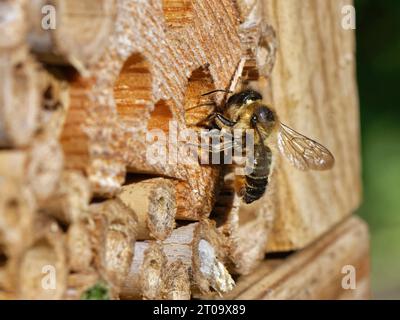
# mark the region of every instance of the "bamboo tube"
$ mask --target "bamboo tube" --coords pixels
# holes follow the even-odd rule
[[[25,39],[27,29],[26,18],[26,14],[24,8],[26,1],[24,0],[4,0],[0,2],[0,15],[1,13],[0,22],[0,48],[1,50],[13,48],[21,44]]]
[[[40,104],[41,108],[39,113],[38,124],[38,131],[45,136],[52,136],[56,138],[60,138],[66,117],[70,102],[69,86],[66,81],[57,79],[47,71],[43,70],[39,73],[40,81],[41,102]]]
[[[27,180],[39,202],[44,202],[55,190],[61,175],[63,166],[63,154],[59,142],[55,139],[51,137],[40,136],[35,139],[28,153],[27,166]]]
[[[17,268],[20,256],[32,241],[34,233],[32,227],[36,205],[34,198],[29,189],[12,179],[7,179],[0,175],[0,291],[11,292],[16,292]]]
[[[99,213],[105,216],[107,220],[107,228],[105,232],[105,242],[104,265],[106,273],[116,286],[116,287],[120,287],[129,271],[130,265],[132,261],[133,249],[135,241],[137,225],[137,218],[135,212],[118,199],[112,199],[104,202],[103,203],[93,204],[90,207],[91,212]]]
[[[68,265],[70,272],[84,272],[90,270],[92,266],[94,255],[90,234],[87,225],[83,219],[79,221],[76,221],[69,226],[67,233],[67,249]]]
[[[21,46],[12,51],[0,52],[0,89],[0,147],[26,146],[30,143],[37,128],[37,119],[39,110],[40,96],[38,81],[38,77],[37,66],[29,55],[28,48],[24,46]]]
[[[39,206],[44,205],[44,201],[56,190],[62,170],[63,164],[63,155],[59,143],[54,139],[50,137],[44,137],[42,136],[35,139],[29,149],[21,150],[0,150],[0,176],[17,180],[20,184],[26,184],[30,187],[38,202]]]
[[[155,178],[141,181],[123,186],[117,196],[125,205],[134,210],[138,218],[138,223],[136,239],[140,240],[157,239],[162,240],[168,237],[171,233],[175,225],[176,205],[175,185],[171,180],[163,178]]]
[[[16,149],[7,149],[3,150],[0,150],[0,176],[6,178],[14,180],[20,182],[22,185],[26,179],[27,169],[26,171],[28,153],[24,150]]]
[[[192,290],[194,293],[207,294],[213,290],[219,293],[229,292],[233,287],[235,283],[221,261],[225,259],[222,248],[220,236],[216,230],[214,225],[211,221],[206,220],[194,223],[176,229],[169,238],[163,242],[163,249],[170,263],[180,259],[189,270]]]
[[[80,220],[73,222],[68,229],[67,238],[68,265],[70,273],[68,277],[68,288],[65,297],[68,299],[81,299],[86,291],[86,299],[94,295],[100,296],[103,291],[103,298],[117,298],[119,290],[115,283],[115,279],[111,279],[107,273],[106,259],[107,251],[107,231],[109,226],[109,222],[106,216],[102,213],[90,212],[91,213],[81,217]]]
[[[188,269],[185,265],[181,260],[177,260],[167,265],[165,275],[163,275],[164,280],[163,284],[162,295],[162,299],[169,300],[189,300],[191,296],[190,283],[190,279]]]
[[[91,196],[90,186],[88,181],[81,172],[72,170],[64,170],[61,175],[54,192],[46,201],[42,208],[43,211],[55,217],[59,220],[65,223],[74,223],[87,213]]]
[[[98,1],[86,0],[37,0],[28,2],[29,4],[28,11],[30,23],[30,30],[28,38],[30,45],[39,58],[47,63],[62,64],[71,64],[82,73],[86,72],[88,67],[97,61],[103,52],[113,28],[115,16],[116,1],[112,0],[102,0]]]
[[[61,231],[56,222],[39,216],[35,221],[34,230],[34,242],[24,253],[21,259],[18,270],[18,297],[22,299],[61,299],[66,289],[67,277],[67,268],[65,250],[65,241],[64,236]]]
[[[163,283],[163,273],[165,270],[166,258],[159,243],[153,242],[136,242],[134,250],[134,254],[130,269],[121,289],[120,297],[123,299],[160,299],[162,295]]]
[[[93,257],[91,263],[91,267],[102,275],[106,275],[105,266],[106,244],[106,237],[108,225],[108,220],[104,214],[91,211],[89,206],[89,214],[83,220],[86,227],[85,229],[80,229],[81,231],[86,232],[86,229],[89,233],[90,240],[91,246],[91,254]]]

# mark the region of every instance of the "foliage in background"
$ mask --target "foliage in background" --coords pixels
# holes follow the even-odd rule
[[[400,124],[400,0],[355,0],[357,23],[356,35],[357,39],[357,71],[361,111],[362,149],[364,192],[364,202],[358,213],[369,223],[371,232],[372,258],[372,278],[373,290],[375,298],[393,298],[400,299]]]

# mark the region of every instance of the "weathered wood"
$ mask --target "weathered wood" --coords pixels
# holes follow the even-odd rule
[[[360,198],[357,94],[354,77],[354,32],[341,29],[340,7],[351,0],[306,1],[254,0],[149,0],[115,0],[94,2],[90,0],[9,0],[0,1],[0,70],[3,76],[0,83],[0,179],[0,297],[89,299],[100,298],[189,299],[191,295],[212,297],[232,290],[234,283],[230,273],[245,275],[236,290],[225,298],[350,298],[367,296],[369,288],[367,231],[363,224],[353,218],[332,229],[358,206]],[[227,166],[201,164],[184,142],[192,142],[186,131],[192,129],[198,133],[203,119],[213,111],[212,105],[198,105],[211,102],[221,104],[228,95],[220,92],[205,96],[201,94],[216,89],[239,90],[249,85],[263,92],[265,102],[273,106],[284,123],[327,146],[337,158],[333,171],[312,173],[294,171],[279,155],[273,145],[274,167],[265,197],[251,205],[245,205],[233,191],[233,176],[227,178]],[[359,271],[357,291],[342,291],[339,264],[354,264]],[[44,16],[40,9],[45,3],[56,7],[57,29],[45,31],[40,25]],[[47,263],[57,268],[57,289],[44,292],[42,266]],[[265,252],[302,250],[282,260],[269,260],[257,268]],[[35,59],[44,62],[43,68]]]
[[[162,299],[171,300],[189,300],[191,296],[190,283],[190,279],[187,267],[185,265],[181,260],[177,260],[167,265],[165,272],[162,293]]]
[[[61,147],[59,143],[55,138],[47,136],[38,136],[33,142],[29,149],[27,161],[27,183],[32,189],[39,203],[39,204],[45,202],[55,190],[56,188],[62,173],[63,163],[63,156]]]
[[[81,172],[72,170],[64,170],[62,173],[53,193],[49,197],[41,207],[41,210],[46,213],[53,216],[63,223],[73,223],[84,217],[87,213],[91,196],[90,186],[88,181]]]
[[[275,65],[269,82],[263,80],[258,83],[266,102],[273,105],[282,122],[300,132],[320,142],[331,150],[336,159],[334,168],[326,172],[301,172],[293,168],[275,152],[277,191],[268,197],[276,201],[271,210],[275,216],[273,230],[267,245],[267,251],[284,251],[304,247],[352,212],[359,206],[361,185],[360,178],[359,125],[357,89],[355,80],[354,31],[341,28],[341,7],[352,1],[340,0],[318,1],[314,0],[300,1],[293,0],[285,1],[276,0],[270,1],[265,0],[263,18],[275,29],[279,45]],[[266,195],[260,203],[269,201]]]
[[[111,284],[97,273],[95,271],[90,273],[73,273],[68,276],[68,287],[65,293],[64,299],[73,300],[103,300],[118,299],[118,294]]]
[[[2,75],[0,79],[0,147],[27,146],[33,138],[37,126],[41,92],[40,91],[39,78],[37,69],[38,65],[32,58],[29,53],[29,49],[26,45],[22,45],[14,49],[0,52],[0,74]]]
[[[94,252],[92,248],[91,236],[86,222],[83,218],[82,220],[74,221],[69,227],[67,233],[66,239],[67,255],[68,267],[70,272],[87,272],[91,270],[92,264],[94,257]]]
[[[21,44],[25,39],[26,33],[27,33],[26,14],[25,8],[26,0],[5,0],[0,3],[0,15],[1,13],[0,22],[0,50],[12,49]]]
[[[66,80],[55,79],[55,77],[45,70],[40,70],[38,77],[40,81],[40,86],[41,100],[37,128],[40,133],[45,136],[51,136],[59,139],[62,131],[70,103],[69,98],[69,86]]]
[[[132,260],[137,228],[137,218],[135,212],[118,199],[111,199],[104,202],[90,205],[90,212],[103,215],[106,219],[106,227],[104,231],[104,255],[102,261],[105,271],[108,277],[118,289],[123,284],[124,280],[129,271]]]
[[[27,1],[27,14],[29,18],[29,32],[28,41],[33,50],[41,60],[47,63],[58,64],[68,64],[72,65],[85,74],[90,65],[95,63],[104,50],[108,39],[113,30],[113,26],[117,1],[113,0],[100,0],[96,1],[88,0],[52,0],[48,1],[42,0],[35,0],[33,1]]]
[[[250,275],[239,278],[236,288],[229,294],[225,295],[223,299],[369,299],[371,295],[369,274],[370,270],[369,251],[369,238],[367,226],[363,221],[356,217],[350,217],[310,245],[286,258],[276,260],[272,259],[266,260]],[[343,289],[342,284],[343,279],[349,272],[342,273],[343,267],[348,265],[354,266],[356,289]]]
[[[33,224],[36,207],[36,203],[32,192],[25,186],[20,184],[13,179],[8,179],[4,177],[0,177],[0,268],[0,291],[15,295],[17,286],[18,276],[18,269],[21,254],[32,244],[34,234]]]
[[[68,272],[66,260],[65,243],[64,235],[55,221],[42,217],[38,217],[35,221],[33,234],[34,240],[31,246],[24,252],[22,257],[18,266],[18,280],[17,291],[19,299],[62,299],[67,285],[67,274]]]
[[[239,62],[241,53],[235,8],[230,1],[203,1],[191,2],[182,12],[185,17],[189,14],[197,17],[188,24],[186,18],[179,19],[179,10],[174,15],[174,27],[179,20],[182,24],[177,28],[165,28],[164,15],[169,9],[162,10],[160,2],[154,1],[148,2],[122,1],[117,10],[114,33],[107,44],[107,49],[102,55],[99,62],[90,69],[92,80],[83,88],[79,82],[71,87],[71,105],[62,140],[68,166],[81,169],[88,175],[95,193],[106,194],[115,194],[125,175],[125,166],[131,172],[148,172],[180,179],[182,188],[188,190],[184,205],[178,205],[178,218],[196,220],[210,213],[214,200],[218,168],[207,166],[200,166],[197,159],[189,165],[177,163],[177,157],[174,152],[178,142],[168,140],[171,144],[169,161],[152,163],[147,159],[146,152],[147,148],[146,135],[148,129],[161,129],[168,133],[168,120],[175,120],[181,129],[186,129],[185,109],[200,99],[200,95],[211,88],[226,88]],[[153,30],[149,39],[148,30]],[[179,156],[180,161],[188,157]],[[80,111],[87,116],[80,116]]]
[[[175,185],[170,179],[160,178],[154,178],[140,181],[123,186],[117,196],[124,204],[133,210],[138,218],[137,232],[136,239],[141,240],[156,239],[163,240],[170,235],[175,225],[176,207],[176,196]]]
[[[27,150],[4,150],[0,151],[0,176],[10,178],[16,180],[21,184],[25,184],[31,189],[40,205],[42,205],[55,190],[58,184],[62,172],[63,162],[63,157],[60,145],[57,140],[51,137],[40,136],[35,139]]]
[[[208,220],[204,220],[175,229],[170,237],[163,241],[163,249],[168,259],[169,264],[179,260],[183,262],[189,271],[191,282],[192,292],[196,293],[205,294],[212,292],[219,292],[217,293],[229,292],[234,287],[234,282],[223,263],[226,257],[221,243],[222,239],[217,231],[213,222]]]
[[[248,274],[253,271],[264,257],[265,253],[265,247],[269,238],[271,230],[273,218],[268,202],[264,202],[263,207],[258,204],[248,205],[243,204],[240,198],[235,191],[234,182],[238,177],[234,175],[234,170],[227,169],[224,179],[224,184],[220,193],[216,204],[213,210],[212,217],[217,221],[218,229],[225,238],[223,244],[227,254],[227,265],[230,272],[237,274]],[[273,174],[271,178],[272,182],[269,187],[265,197],[271,196],[274,189]]]
[[[162,248],[160,244],[156,242],[138,242],[135,244],[134,251],[133,260],[129,271],[122,286],[120,296],[124,299],[160,299],[162,294],[163,284],[163,272],[165,272],[166,257],[162,250]]]

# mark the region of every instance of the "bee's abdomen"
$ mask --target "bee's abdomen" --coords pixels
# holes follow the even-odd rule
[[[242,196],[244,202],[248,204],[253,202],[257,200],[262,197],[265,192],[266,188],[268,184],[268,177],[269,175],[272,157],[271,150],[267,147],[261,144],[255,146],[254,153],[254,160],[252,166],[252,172],[245,177],[245,182],[244,191]]]
[[[246,176],[245,183],[245,191],[243,195],[243,201],[248,204],[253,202],[261,198],[265,191],[268,184],[268,177],[256,177]]]

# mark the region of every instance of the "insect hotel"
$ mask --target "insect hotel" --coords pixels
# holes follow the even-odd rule
[[[353,4],[347,0],[68,0],[1,0],[0,9],[0,299],[352,299],[369,297],[369,240],[367,225],[353,214],[361,200],[359,129],[357,87],[355,79],[354,31],[343,27],[343,7]],[[221,131],[217,119],[232,129],[240,127],[255,130],[254,142],[256,171],[238,176],[234,163],[204,163],[198,154],[188,153],[182,132]],[[205,150],[206,158],[229,150],[219,143],[217,150]],[[203,143],[194,141],[192,150],[197,150]],[[262,135],[262,128],[269,128],[268,137]],[[263,189],[258,183],[262,172]]]

